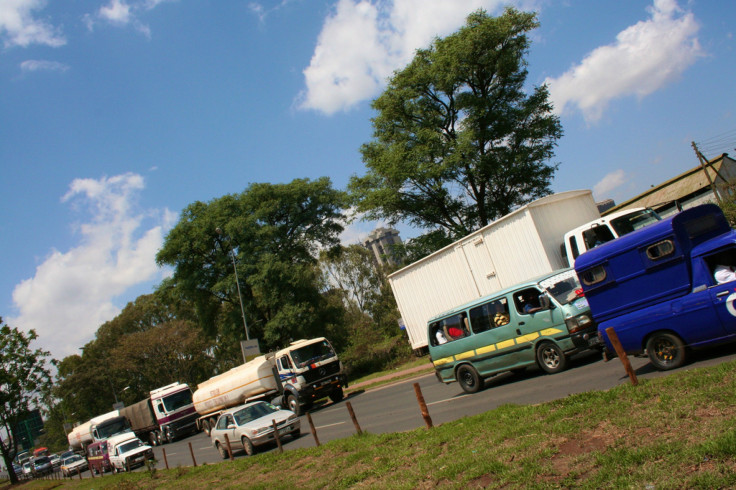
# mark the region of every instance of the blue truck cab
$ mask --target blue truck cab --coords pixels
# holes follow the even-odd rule
[[[736,268],[736,234],[717,205],[705,204],[684,211],[583,253],[576,259],[575,267],[607,354],[616,356],[605,329],[613,327],[626,354],[647,355],[656,369],[665,370],[682,366],[689,350],[736,340],[736,282],[733,275],[721,284],[715,277],[716,269]]]

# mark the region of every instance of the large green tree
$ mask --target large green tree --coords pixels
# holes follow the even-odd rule
[[[29,412],[40,405],[39,401],[49,390],[51,381],[49,372],[46,366],[48,352],[30,347],[31,342],[37,338],[35,331],[31,330],[26,334],[3,323],[0,317],[0,429],[8,438],[0,438],[0,449],[12,483],[17,483],[18,479],[13,470],[12,461],[17,453],[18,434],[15,433],[19,423],[29,416]]]
[[[325,177],[316,180],[298,179],[286,184],[251,183],[242,193],[224,196],[207,203],[195,202],[183,211],[179,222],[170,232],[157,256],[157,263],[174,267],[174,275],[160,287],[171,296],[179,295],[194,304],[200,325],[210,338],[218,338],[218,347],[230,346],[229,356],[234,359],[238,352],[237,341],[245,337],[238,290],[239,285],[250,337],[259,339],[263,348],[273,348],[295,338],[320,334],[331,320],[331,310],[320,290],[320,273],[316,258],[320,249],[338,246],[344,217],[341,210],[346,206],[345,194],[332,188],[330,180]]]
[[[536,15],[507,8],[501,17],[492,17],[482,10],[469,15],[465,26],[453,35],[434,41],[430,48],[418,50],[411,64],[394,74],[384,92],[372,105],[378,114],[373,119],[374,139],[360,148],[368,173],[351,178],[349,189],[358,209],[369,219],[384,219],[390,222],[404,221],[434,232],[425,240],[434,248],[465,235],[522,205],[551,192],[550,183],[557,166],[549,162],[562,131],[559,118],[554,115],[546,86],[535,87],[528,96],[524,86],[527,76],[525,56],[530,44],[526,34],[538,26]]]

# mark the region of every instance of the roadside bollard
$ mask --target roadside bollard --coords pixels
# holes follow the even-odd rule
[[[190,452],[193,462],[193,466],[196,467],[197,467],[197,465],[191,442],[188,443],[190,451]]]
[[[79,468],[77,468],[77,474],[79,479],[82,480],[82,474]]]
[[[230,437],[226,434],[224,434],[226,443],[226,446],[229,457],[229,458],[232,462],[234,459],[233,457],[231,444],[229,438]]]
[[[427,427],[427,429],[431,429],[433,426],[432,420],[429,414],[428,409],[423,396],[419,383],[414,383],[414,387],[416,396],[419,404],[421,413]]]
[[[608,337],[623,365],[627,373],[630,378],[631,382],[634,386],[638,385],[638,380],[634,371],[627,356],[613,327],[609,327],[605,330]]]
[[[164,458],[165,466],[168,471],[169,468],[168,462],[167,460],[166,449],[164,448],[162,448],[163,458]]]
[[[360,427],[352,407],[351,403],[347,400],[346,405],[348,410],[355,427],[358,434],[362,434],[362,431]]]
[[[274,432],[274,436],[276,440],[278,448],[280,453],[283,453],[283,449],[278,430],[276,420],[272,418],[272,424]]]
[[[319,447],[320,446],[320,442],[317,435],[316,429],[312,420],[311,415],[308,411],[306,415],[309,425],[310,425],[310,429],[317,446]]]

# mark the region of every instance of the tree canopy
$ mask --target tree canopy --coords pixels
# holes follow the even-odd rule
[[[0,449],[12,483],[17,483],[18,479],[13,470],[12,461],[17,452],[18,435],[15,431],[21,422],[29,416],[29,412],[40,405],[40,400],[49,390],[51,382],[50,374],[46,366],[46,358],[50,353],[39,349],[33,350],[30,346],[31,342],[37,338],[35,331],[31,330],[26,334],[3,323],[0,317],[0,426],[8,436],[7,439],[0,438]]]
[[[548,162],[562,133],[559,117],[553,115],[546,86],[535,87],[529,96],[523,91],[527,76],[525,56],[530,46],[526,33],[538,27],[536,15],[507,8],[503,15],[494,18],[481,10],[470,15],[465,26],[452,35],[435,41],[430,48],[418,50],[411,64],[393,75],[384,93],[372,104],[378,115],[373,118],[374,139],[360,148],[368,173],[350,180],[349,190],[358,210],[365,213],[368,219],[385,219],[392,223],[403,221],[432,232],[427,238],[434,248],[465,235],[522,205],[551,192],[550,183],[557,166]]]
[[[260,339],[263,347],[269,348],[286,343],[291,339],[317,335],[330,320],[330,311],[321,292],[320,273],[317,263],[318,250],[338,246],[344,218],[342,211],[346,203],[345,193],[332,189],[330,180],[324,177],[316,180],[298,179],[286,184],[252,183],[243,193],[221,197],[207,203],[196,202],[186,208],[177,224],[170,232],[157,256],[158,264],[174,266],[174,275],[159,288],[181,297],[194,304],[199,324],[211,338],[222,337],[231,346],[245,337],[235,275],[236,269],[250,337]]]

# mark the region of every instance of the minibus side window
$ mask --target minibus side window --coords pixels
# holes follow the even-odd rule
[[[532,314],[541,309],[541,305],[539,301],[539,296],[541,293],[537,288],[528,288],[514,293],[514,299],[517,311],[521,314]]]
[[[437,345],[459,339],[469,335],[468,325],[466,313],[463,312],[430,324],[430,333],[432,344]]]
[[[474,333],[478,333],[486,331],[496,327],[505,325],[509,323],[509,314],[508,303],[505,297],[483,304],[470,310],[470,322]]]

